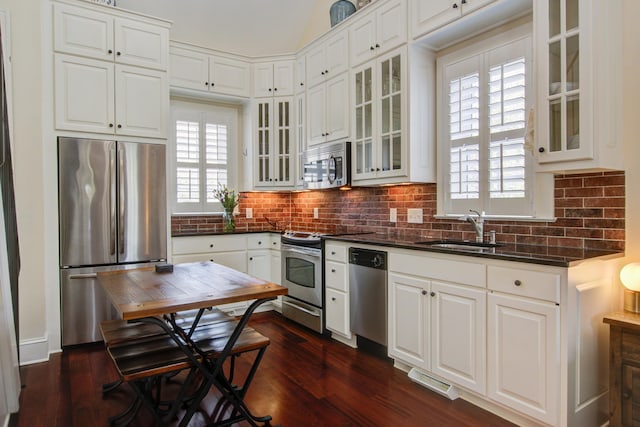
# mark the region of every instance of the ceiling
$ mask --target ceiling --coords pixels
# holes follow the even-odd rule
[[[329,29],[329,7],[334,0],[117,0],[118,7],[166,19],[173,22],[171,33],[172,39],[191,43],[247,56],[269,56],[280,54],[293,53],[305,44]]]

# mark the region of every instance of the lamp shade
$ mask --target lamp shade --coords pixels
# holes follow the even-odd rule
[[[636,262],[625,265],[622,269],[620,273],[620,279],[623,285],[628,289],[634,291],[640,292],[640,263]]]

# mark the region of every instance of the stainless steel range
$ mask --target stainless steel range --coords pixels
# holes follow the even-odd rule
[[[297,231],[287,231],[281,236],[282,264],[282,284],[288,288],[288,296],[283,297],[282,310],[284,316],[320,333],[323,333],[322,259],[321,244],[321,234]]]

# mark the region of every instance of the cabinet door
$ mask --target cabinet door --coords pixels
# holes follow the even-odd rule
[[[376,29],[375,14],[370,14],[363,17],[351,26],[349,34],[350,48],[350,64],[352,67],[360,64],[374,57],[376,48]]]
[[[331,141],[348,137],[349,133],[349,77],[348,73],[344,73],[328,81],[325,86],[325,94],[326,98],[325,103],[325,115],[326,119],[325,128],[326,141]]]
[[[348,338],[351,338],[351,333],[349,323],[349,305],[348,294],[331,289],[325,289],[326,301],[326,327],[331,330],[340,334]]]
[[[295,153],[293,140],[294,136],[293,107],[293,99],[289,97],[274,99],[275,120],[273,124],[273,130],[275,146],[272,151],[275,158],[273,162],[275,169],[273,174],[275,185],[284,186],[292,185],[295,179],[294,160]]]
[[[274,95],[273,89],[274,87],[274,72],[273,63],[269,62],[270,63],[263,63],[255,64],[254,69],[254,86],[253,95],[256,97],[270,97]]]
[[[209,58],[209,86],[211,91],[222,94],[236,96],[249,97],[251,92],[250,67],[246,62],[229,58],[215,56]]]
[[[376,49],[376,55],[386,52],[406,42],[407,38],[407,22],[406,1],[402,1],[388,2],[380,6],[376,13],[377,22],[376,23],[376,41],[375,45]]]
[[[313,87],[307,91],[307,117],[308,121],[307,126],[307,142],[308,146],[316,145],[326,141],[326,98],[325,85],[321,84]]]
[[[546,56],[541,58],[541,64],[547,64],[541,75],[541,93],[540,98],[544,100],[540,123],[541,137],[536,138],[540,145],[538,152],[539,163],[543,163],[594,158],[593,146],[590,142],[588,133],[580,132],[581,128],[585,128],[590,116],[589,101],[583,102],[589,90],[585,87],[589,80],[589,69],[584,65],[589,53],[582,51],[589,42],[585,34],[588,26],[588,22],[582,22],[587,7],[571,7],[571,1],[562,0],[554,2],[544,1],[535,6],[550,19],[541,20],[546,24],[542,34],[543,38],[537,43]]]
[[[462,10],[460,6],[461,0],[416,0],[412,2],[412,36],[415,38],[428,33],[444,25],[457,19],[461,16]]]
[[[436,374],[455,383],[482,394],[486,394],[486,291],[482,289],[476,289],[437,282],[431,282],[431,303],[432,371]]]
[[[340,31],[325,42],[326,54],[326,65],[327,77],[330,78],[338,75],[349,70],[349,53],[348,32],[346,29]]]
[[[551,303],[539,302],[535,300],[493,293],[488,295],[488,353],[488,397],[494,400],[551,425],[556,425],[558,421],[559,409],[560,370],[559,365],[559,307]]]
[[[249,275],[268,281],[271,281],[271,252],[268,250],[250,250],[247,254],[247,270]]]
[[[232,268],[243,273],[247,273],[247,251],[239,251],[237,252],[221,252],[213,253],[209,254],[209,259],[213,262]]]
[[[208,76],[209,74],[209,59],[208,55],[197,52],[190,51],[178,48],[171,48],[170,53],[170,85],[173,87],[178,87],[197,90],[208,90],[209,84]]]
[[[318,45],[313,47],[306,55],[306,71],[307,89],[325,81],[325,76],[327,69],[325,66],[326,47],[324,43],[319,43]]]
[[[404,163],[403,159],[406,148],[404,142],[403,127],[404,98],[403,82],[403,70],[405,69],[404,56],[397,54],[390,57],[382,59],[377,63],[378,71],[374,93],[377,97],[379,120],[379,146],[376,155],[375,169],[379,177],[397,175],[404,173]]]
[[[54,4],[54,47],[55,51],[105,60],[113,59],[114,44],[113,46],[114,35],[113,18],[104,14],[63,4]]]
[[[141,136],[159,138],[165,138],[167,134],[167,125],[169,113],[168,84],[165,72],[120,65],[116,65],[115,71],[116,89],[116,133],[122,135]]]
[[[122,18],[115,18],[114,34],[115,38],[115,58],[116,62],[130,65],[153,68],[167,71],[169,60],[169,31],[167,28]]]
[[[273,111],[273,100],[265,100],[256,104],[256,127],[257,131],[255,159],[256,163],[256,180],[255,185],[262,185],[270,183],[273,178],[271,173],[272,167],[271,163],[272,141],[271,127]]]
[[[354,122],[355,130],[353,134],[353,146],[352,148],[354,161],[353,178],[358,179],[370,178],[375,176],[374,161],[374,136],[373,134],[374,118],[373,77],[374,68],[372,64],[355,71],[353,75],[354,90],[355,94],[354,111]]]
[[[300,54],[300,56],[296,58],[295,67],[295,72],[294,74],[295,78],[294,83],[295,93],[302,93],[306,88],[305,81],[306,83],[306,59],[305,55]]]
[[[389,296],[388,319],[388,349],[389,355],[412,365],[430,370],[429,347],[429,306],[428,295],[430,284],[427,280],[390,273],[388,287]]]
[[[291,61],[280,61],[273,64],[273,94],[276,96],[290,96],[294,94],[293,82],[294,80],[294,63]]]
[[[56,54],[55,59],[55,121],[57,129],[113,134],[115,121],[114,110],[114,65],[111,63],[71,56]]]

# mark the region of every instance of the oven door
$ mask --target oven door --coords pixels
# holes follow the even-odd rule
[[[282,245],[282,284],[288,288],[288,295],[292,297],[321,308],[322,304],[321,273],[321,249],[310,248],[288,245]]]

